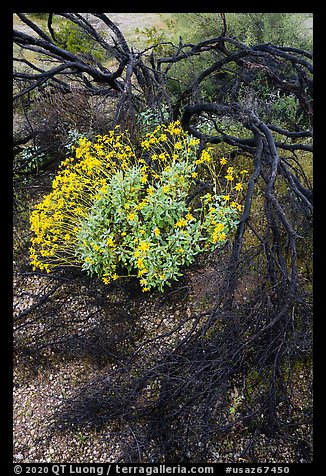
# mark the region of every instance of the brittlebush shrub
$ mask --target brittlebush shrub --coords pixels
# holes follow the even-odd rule
[[[237,224],[242,206],[239,202],[243,187],[242,178],[247,173],[244,169],[237,177],[233,167],[228,166],[226,157],[213,157],[213,148],[207,147],[197,158],[198,140],[184,132],[177,121],[168,125],[158,125],[152,133],[146,134],[140,145],[141,153],[137,155],[128,137],[127,131],[123,132],[118,128],[105,135],[98,136],[94,143],[83,137],[74,148],[74,156],[66,159],[53,182],[51,192],[35,208],[31,215],[32,243],[30,254],[33,267],[49,272],[58,267],[67,266],[80,267],[90,275],[96,275],[106,284],[120,278],[134,276],[138,278],[143,291],[155,288],[163,291],[165,285],[169,285],[181,275],[182,268],[191,264],[198,253],[211,250],[224,244]],[[210,193],[203,186],[204,181],[212,184]]]

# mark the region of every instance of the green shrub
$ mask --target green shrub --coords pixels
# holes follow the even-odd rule
[[[126,134],[117,129],[104,136],[98,136],[95,143],[83,138],[75,149],[75,157],[67,159],[53,183],[53,191],[37,205],[31,216],[33,236],[30,252],[33,267],[48,271],[60,266],[79,266],[89,274],[98,276],[105,283],[128,276],[139,278],[143,292],[153,288],[161,290],[181,275],[183,267],[191,264],[198,253],[210,250],[224,244],[237,224],[242,205],[238,202],[243,186],[241,178],[246,174],[245,170],[237,177],[233,167],[226,167],[227,159],[223,157],[213,159],[212,148],[205,148],[198,159],[196,154],[199,141],[181,130],[179,121],[166,126],[158,125],[152,133],[147,133],[140,145],[142,152],[141,156],[137,156]],[[211,181],[211,192],[207,192],[199,180]],[[203,189],[200,193],[195,193],[198,185]]]
[[[304,48],[310,50],[312,46],[312,34],[305,25],[307,21],[308,15],[295,13],[279,13],[226,13],[226,19],[228,36],[234,36],[240,41],[250,45],[269,42],[279,46],[291,46]]]
[[[310,50],[312,47],[312,28],[308,25],[311,15],[306,13],[278,13],[226,13],[227,36],[236,38],[237,40],[249,45],[268,42],[281,46],[288,46],[301,47]],[[200,41],[212,37],[216,37],[222,32],[222,21],[219,13],[175,13],[173,16],[176,22],[176,30],[181,33],[185,41]]]
[[[56,38],[59,46],[64,49],[74,54],[79,54],[90,55],[99,61],[104,61],[107,57],[106,53],[99,44],[99,43],[84,31],[82,30],[76,25],[70,22],[63,22],[60,26],[56,32]]]

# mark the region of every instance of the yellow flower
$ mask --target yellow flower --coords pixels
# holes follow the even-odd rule
[[[114,242],[112,238],[110,236],[107,240],[107,245],[111,247],[114,247]]]
[[[227,195],[222,196],[222,197],[225,201],[229,201],[230,199],[230,195],[229,194]]]
[[[163,152],[161,154],[160,153],[158,157],[161,161],[165,161],[167,159],[167,155]]]
[[[160,231],[158,227],[157,226],[154,230],[154,232],[155,236],[156,236],[160,235]]]
[[[180,219],[180,220],[175,223],[175,228],[181,228],[186,226],[187,225],[187,221],[183,218]]]
[[[223,156],[220,160],[220,164],[223,165],[225,165],[227,163],[227,159],[224,157]]]
[[[151,186],[147,188],[147,191],[148,195],[151,195],[149,196],[153,195],[154,191],[154,188]]]
[[[144,268],[145,267],[142,259],[140,258],[138,258],[137,262],[137,266],[140,268]]]
[[[152,144],[157,144],[158,140],[158,139],[152,136],[151,138],[150,136],[149,143]]]
[[[119,277],[115,272],[112,277],[114,279],[112,280],[117,280]]]
[[[199,163],[207,162],[211,161],[212,158],[210,154],[207,150],[203,150],[203,151],[200,157],[199,161],[200,161]]]
[[[235,185],[234,189],[238,191],[242,190],[243,188],[243,186],[241,182],[239,182]]]
[[[174,122],[169,124],[169,127],[168,125],[167,129],[172,135],[174,134],[177,135],[181,134],[181,128],[177,126],[181,125],[180,124],[180,121],[176,121]]]
[[[132,212],[133,213],[130,213],[127,217],[127,219],[130,221],[132,221],[136,218],[136,214]]]
[[[138,272],[138,277],[140,277],[145,274],[148,273],[148,269],[144,267],[145,268],[140,269]]]
[[[147,242],[143,241],[139,243],[138,249],[141,251],[148,251],[150,247],[150,244]]]
[[[142,202],[141,201],[137,207],[136,208],[138,209],[142,209],[145,205],[146,207],[147,199],[146,197]]]
[[[146,150],[150,149],[150,144],[148,140],[145,140],[141,142],[141,147]]]
[[[234,180],[234,176],[232,175],[230,174],[232,173],[227,173],[229,174],[225,175],[226,180],[228,181],[232,181]]]
[[[195,145],[198,145],[200,142],[200,140],[198,139],[191,138],[188,145],[190,146],[188,147],[191,147]]]
[[[218,234],[216,233],[215,232],[212,236],[212,240],[215,244],[218,240]]]
[[[220,231],[224,230],[225,226],[223,223],[220,223],[216,226],[215,230],[216,232],[220,232]]]

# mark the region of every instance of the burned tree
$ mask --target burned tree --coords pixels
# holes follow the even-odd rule
[[[286,431],[293,440],[301,423],[311,423],[311,407],[298,416],[292,403],[293,370],[298,362],[306,362],[311,358],[312,300],[311,256],[313,196],[311,179],[302,161],[311,161],[313,104],[312,99],[312,53],[296,48],[265,44],[249,46],[227,36],[225,17],[221,14],[221,35],[196,43],[166,43],[166,56],[158,56],[158,43],[138,52],[130,47],[119,28],[103,13],[89,14],[98,24],[78,13],[51,13],[48,17],[48,32],[43,30],[25,14],[17,13],[31,33],[14,30],[14,43],[24,51],[32,51],[44,60],[33,63],[23,57],[15,58],[18,65],[14,72],[16,101],[34,101],[33,92],[45,95],[67,95],[77,91],[87,97],[114,98],[114,110],[111,118],[112,126],[123,124],[137,136],[137,116],[147,109],[158,110],[165,104],[170,119],[180,119],[182,128],[201,140],[201,147],[210,144],[224,147],[233,163],[245,160],[250,172],[242,216],[232,243],[214,263],[219,279],[214,292],[214,306],[184,317],[174,330],[144,342],[123,359],[123,364],[108,380],[92,382],[74,398],[66,402],[65,411],[58,418],[68,424],[100,426],[108,421],[117,420],[128,427],[132,436],[125,457],[129,461],[144,461],[154,444],[156,461],[210,461],[212,444],[230,432],[250,430],[252,437],[241,456],[249,455],[260,432],[276,435]],[[110,56],[110,69],[89,53],[72,53],[58,44],[55,17],[64,18],[78,27]],[[207,59],[207,69],[192,72],[192,79],[185,85],[174,74],[174,67],[180,64],[191,65],[198,56]],[[164,340],[187,324],[188,330],[173,348],[163,353],[155,352],[155,342]],[[242,386],[242,394],[236,405],[236,417],[228,418],[231,385]],[[32,138],[36,140],[41,131],[31,126],[24,137],[16,138],[16,148]],[[27,312],[17,318],[20,327],[28,316]],[[250,293],[243,298],[244,283],[249,283]],[[209,95],[204,86],[208,80],[211,86]],[[99,23],[106,29],[106,36],[98,28]],[[18,173],[21,165],[18,160],[15,167]],[[283,104],[292,105],[291,114],[287,108]],[[198,182],[198,192],[204,184]]]

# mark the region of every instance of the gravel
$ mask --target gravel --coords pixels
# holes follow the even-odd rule
[[[34,463],[85,463],[124,462],[126,446],[133,438],[133,429],[111,421],[101,427],[89,428],[71,424],[69,428],[58,420],[58,415],[67,401],[96,380],[105,380],[119,368],[119,352],[129,334],[133,349],[139,348],[140,358],[146,359],[146,349],[151,348],[151,356],[161,353],[168,347],[172,347],[190,331],[193,312],[201,306],[209,309],[213,297],[212,270],[209,266],[193,272],[188,272],[184,283],[179,283],[179,294],[174,288],[168,297],[156,293],[130,298],[130,288],[121,285],[109,290],[98,286],[95,281],[86,283],[79,279],[66,282],[53,293],[46,304],[19,320],[19,314],[25,312],[35,304],[37,294],[49,292],[56,284],[48,277],[15,274],[15,317],[21,327],[22,321],[31,323],[15,332],[17,348],[14,360],[14,427],[14,461]],[[237,431],[230,432],[221,440],[211,442],[210,457],[205,463],[228,462],[307,462],[294,443],[285,442],[282,446],[279,439],[258,435],[255,445],[255,457],[244,454],[245,448],[250,448],[252,435],[249,429],[240,427]],[[304,407],[304,401],[311,397],[308,385],[311,380],[310,372],[304,368],[299,371],[294,399],[295,405]],[[116,358],[109,360],[93,355],[94,346],[112,347],[112,353]],[[301,439],[308,447],[311,443],[311,429],[303,425],[293,440]],[[154,336],[167,334],[178,325],[185,316],[190,317],[178,331],[159,340],[153,348],[152,340]],[[103,299],[100,311],[96,306],[96,291]],[[142,462],[157,462],[148,448],[148,460]],[[136,328],[137,332],[132,335],[131,328]],[[60,341],[62,334],[67,340]],[[125,318],[129,322],[120,322]],[[87,346],[87,352],[82,349]]]

